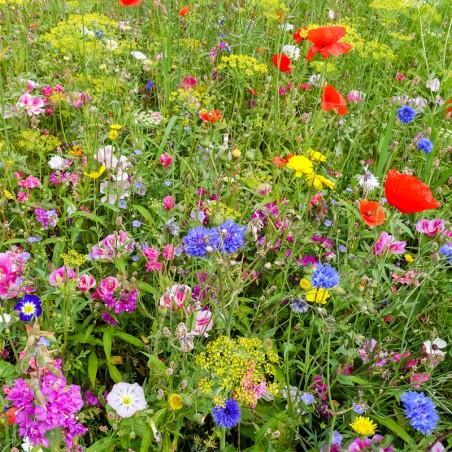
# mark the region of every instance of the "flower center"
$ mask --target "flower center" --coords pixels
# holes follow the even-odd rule
[[[130,397],[123,397],[123,401],[122,399],[123,404],[127,405],[131,403]]]
[[[365,212],[366,216],[370,217],[372,214],[373,213],[369,210]]]
[[[26,314],[30,314],[33,313],[34,309],[35,308],[31,305],[25,305],[23,309],[23,310]]]

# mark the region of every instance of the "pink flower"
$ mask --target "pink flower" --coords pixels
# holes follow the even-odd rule
[[[26,202],[28,197],[30,196],[30,194],[22,191],[19,191],[17,195],[17,200],[20,202]]]
[[[354,452],[363,450],[366,448],[370,448],[372,443],[380,443],[383,438],[381,435],[375,434],[371,439],[367,438],[363,439],[357,438],[352,442],[348,448],[348,452]],[[394,447],[391,443],[388,448],[380,448],[378,452],[395,452],[393,448]]]
[[[116,167],[118,163],[118,159],[113,155],[114,148],[109,145],[104,148],[100,148],[97,154],[94,155],[94,158],[100,163],[101,163],[109,170],[116,168]]]
[[[208,337],[207,331],[211,330],[213,326],[213,318],[212,313],[209,307],[206,305],[203,309],[201,304],[197,303],[194,307],[187,308],[187,314],[191,314],[194,311],[196,315],[195,325],[190,334],[197,335],[203,334],[206,337]]]
[[[18,291],[19,287],[17,281],[21,272],[20,268],[14,263],[9,253],[0,253],[0,298],[5,299],[14,297],[18,295]]]
[[[163,200],[164,205],[166,210],[168,211],[172,209],[171,208],[175,206],[175,203],[172,197],[173,196],[166,196]]]
[[[167,244],[165,247],[163,254],[163,256],[166,260],[170,260],[174,259],[174,254],[175,256],[174,250],[174,246],[171,244]]]
[[[68,281],[73,279],[76,277],[76,273],[68,266],[64,266],[52,272],[49,277],[49,284],[54,287],[59,285],[64,284]]]
[[[42,88],[41,90],[43,95],[47,97],[50,97],[52,94],[53,93],[52,88],[49,84],[48,86]]]
[[[444,225],[445,221],[442,219],[435,219],[431,220],[423,219],[418,221],[415,225],[418,232],[425,234],[429,236],[434,236],[438,234],[438,232],[444,232]]]
[[[253,376],[254,371],[254,367],[249,368],[240,382],[240,384],[247,395],[247,398],[249,402],[249,406],[252,408],[256,407],[258,401],[267,390],[266,383],[265,379],[257,385],[257,380],[256,376]]]
[[[86,274],[85,274],[83,275],[82,275],[78,278],[79,282],[77,288],[83,292],[87,292],[88,291],[96,285],[96,281],[94,277],[90,275]]]
[[[167,289],[165,294],[160,298],[160,305],[165,305],[170,309],[174,311],[180,309],[183,305],[185,300],[190,297],[191,292],[191,288],[186,285],[177,284],[168,289]]]
[[[415,375],[411,377],[410,378],[410,383],[421,383],[429,380],[431,375],[432,374],[428,374],[424,373],[424,374]],[[413,385],[414,388],[418,388],[422,385],[418,384]]]
[[[392,252],[392,254],[401,254],[406,252],[405,249],[406,242],[404,241],[397,242],[394,237],[385,232],[382,232],[378,241],[375,246],[372,250],[373,254],[380,256],[388,252]]]
[[[264,183],[257,187],[259,192],[262,196],[266,196],[265,195],[270,193],[272,188],[270,184],[266,183]]]
[[[146,265],[146,271],[149,272],[159,271],[161,268],[161,263],[156,261],[160,253],[155,249],[151,247],[149,248],[145,248],[143,249],[143,253],[148,259],[148,261]]]
[[[397,81],[401,82],[405,78],[404,74],[400,73],[397,73],[396,77]]]
[[[33,115],[37,115],[43,112],[42,108],[45,104],[41,98],[32,96],[28,93],[23,95],[19,98],[18,107],[25,107],[26,112],[29,116]]]
[[[36,87],[36,83],[30,80],[22,80],[22,82],[27,82],[27,92],[29,93]]]
[[[103,297],[108,294],[112,294],[114,291],[120,287],[120,284],[117,278],[110,276],[102,280],[97,290],[97,291],[101,297]]]
[[[18,182],[18,186],[30,189],[35,188],[42,188],[42,186],[38,178],[37,178],[30,175],[24,180],[19,180]]]
[[[164,165],[166,170],[169,167],[172,161],[172,157],[169,155],[165,153],[160,155],[160,163]]]
[[[185,90],[188,88],[194,88],[196,85],[196,79],[190,76],[184,76],[181,83],[181,88]]]
[[[357,90],[353,90],[348,94],[347,99],[348,102],[352,102],[352,101],[356,103],[364,101],[362,95],[365,94]]]

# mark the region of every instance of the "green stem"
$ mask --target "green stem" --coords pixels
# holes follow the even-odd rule
[[[226,429],[225,427],[221,427],[220,445],[219,451],[223,451],[225,450],[226,440],[225,441],[226,435]]]

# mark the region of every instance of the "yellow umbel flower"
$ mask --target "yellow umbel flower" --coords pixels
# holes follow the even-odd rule
[[[365,436],[374,434],[377,427],[377,423],[376,425],[370,418],[361,416],[358,416],[350,426],[357,434]]]
[[[85,255],[79,254],[76,250],[72,249],[70,250],[69,250],[67,254],[62,254],[61,256],[63,259],[64,265],[72,268],[81,266],[85,263],[87,259]]]
[[[296,171],[296,177],[301,177],[304,173],[308,174],[313,172],[313,168],[312,163],[307,157],[303,156],[292,156],[289,160],[287,164],[287,167]]]
[[[311,302],[315,301],[315,302],[323,304],[326,304],[328,299],[330,298],[330,295],[328,291],[322,288],[313,288],[306,293],[306,299]]]
[[[310,288],[311,286],[310,282],[306,278],[302,278],[300,282],[300,287],[305,290]]]
[[[182,399],[180,395],[176,394],[171,394],[169,397],[169,405],[172,410],[178,410],[182,408]]]
[[[307,174],[306,178],[307,178],[309,187],[310,186],[314,186],[316,190],[320,191],[323,189],[323,185],[325,185],[331,189],[335,187],[335,183],[324,177],[323,176],[312,173],[311,174]]]

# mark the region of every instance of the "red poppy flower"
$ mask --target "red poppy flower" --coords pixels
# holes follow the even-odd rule
[[[140,4],[142,0],[119,0],[120,4],[124,6],[138,6]]]
[[[323,91],[322,95],[321,106],[322,110],[329,111],[337,108],[338,112],[341,116],[345,115],[348,111],[346,107],[346,102],[343,96],[339,93],[336,90],[332,85],[327,85],[329,86],[323,87]]]
[[[383,209],[378,202],[374,201],[369,201],[365,200],[360,203],[360,212],[365,223],[370,227],[378,226],[384,222],[385,218],[385,213]]]
[[[281,71],[284,72],[290,72],[292,68],[289,67],[291,63],[291,61],[286,55],[278,53],[274,55],[273,60],[274,65]]]
[[[341,55],[346,53],[351,50],[353,46],[350,44],[342,42],[338,42],[346,33],[346,29],[341,26],[329,26],[325,27],[321,27],[314,29],[308,31],[308,40],[314,44],[309,51],[306,60],[310,61],[318,50],[323,57],[328,57],[330,54],[335,55]]]
[[[400,174],[397,170],[389,169],[385,185],[385,193],[388,203],[396,208],[403,213],[412,213],[419,212],[440,207],[440,203],[434,199],[429,187],[415,177],[410,175]]]
[[[279,157],[275,157],[272,159],[272,163],[276,165],[279,168],[286,165],[286,160],[278,156]]]
[[[14,423],[15,421],[15,417],[16,413],[18,410],[18,408],[12,407],[7,411],[8,421],[8,425],[10,425]],[[3,412],[0,417],[3,419],[5,418],[5,414]]]
[[[201,112],[200,117],[201,119],[205,121],[214,123],[216,120],[220,120],[222,119],[222,115],[219,110],[209,111],[205,110]]]
[[[288,163],[290,159],[290,158],[294,157],[292,156],[294,155],[289,153],[286,157],[286,163]]]
[[[185,8],[180,9],[179,14],[181,16],[186,16],[192,8],[190,5],[188,6],[183,7]]]
[[[307,38],[307,34],[305,33],[302,34],[306,36],[302,36],[301,34],[301,30],[299,27],[298,30],[296,33],[293,33],[293,37],[295,42],[297,43],[303,40],[306,40]],[[306,32],[308,29],[306,26],[303,30]]]

